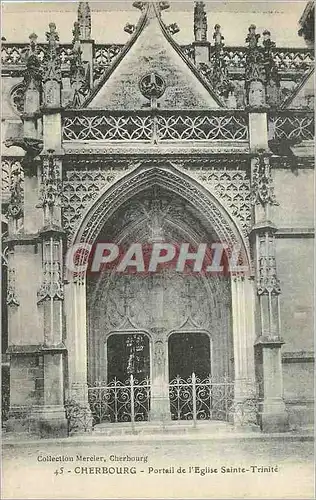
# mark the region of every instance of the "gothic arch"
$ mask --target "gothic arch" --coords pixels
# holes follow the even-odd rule
[[[209,191],[196,180],[179,170],[168,162],[159,162],[157,167],[154,162],[146,161],[113,184],[102,191],[98,197],[85,212],[73,239],[73,243],[94,243],[105,223],[124,202],[151,186],[156,185],[184,199],[195,207],[202,219],[206,220],[214,230],[219,241],[225,242],[231,247],[236,244],[240,246],[249,266],[251,261],[248,247],[241,230],[221,202]]]

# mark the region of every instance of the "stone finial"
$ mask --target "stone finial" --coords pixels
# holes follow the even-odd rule
[[[26,89],[31,86],[37,90],[41,90],[41,82],[42,78],[41,67],[41,63],[38,56],[37,35],[33,32],[29,37],[30,42],[26,54],[26,69],[24,75],[24,84]]]
[[[46,32],[46,38],[48,43],[43,62],[43,74],[44,96],[44,103],[46,107],[59,107],[61,103],[61,87],[62,83],[61,60],[59,49],[59,37],[57,32],[55,23],[49,23],[49,32]]]
[[[173,35],[174,35],[180,31],[180,29],[177,23],[173,23],[169,25],[168,24],[167,28],[170,34]]]
[[[275,42],[271,41],[271,34],[269,30],[265,30],[263,33],[263,55],[266,81],[267,103],[271,106],[275,106],[279,104],[280,98],[280,78],[277,66],[274,59],[272,49],[274,49],[276,45]]]
[[[59,37],[56,29],[56,25],[54,22],[50,22],[52,23],[49,23],[49,30],[50,31],[46,32],[46,37],[48,44],[49,51],[57,48],[58,47]]]
[[[141,1],[134,1],[133,3],[133,7],[134,7],[142,11],[144,11],[147,2]]]
[[[245,83],[248,105],[254,108],[266,107],[266,93],[265,89],[266,77],[265,69],[264,65],[263,48],[258,46],[260,35],[256,33],[256,26],[252,24],[249,28],[246,40],[248,47],[246,58],[245,71]]]
[[[80,40],[87,40],[91,39],[91,13],[90,9],[89,2],[79,2],[78,11],[78,19],[80,34]]]
[[[135,25],[130,23],[127,23],[124,27],[124,31],[130,34],[132,34],[135,30]]]
[[[194,11],[194,33],[195,41],[207,41],[207,28],[208,30],[207,21],[207,17],[205,9],[205,5],[203,1],[197,1],[195,2]]]
[[[61,61],[59,51],[59,37],[57,32],[55,23],[49,23],[49,30],[46,34],[46,38],[48,42],[48,47],[44,59],[44,70],[43,81],[54,80],[61,83]]]
[[[246,43],[248,43],[249,49],[253,49],[257,48],[260,36],[261,35],[256,33],[256,26],[253,24],[251,24],[248,29],[248,34],[246,38]]]
[[[224,48],[224,37],[221,33],[221,28],[219,24],[214,25],[214,32],[213,36],[214,42],[213,65],[211,76],[211,81],[213,86],[219,94],[227,99],[230,94],[232,94],[234,87],[229,78],[226,61],[225,60],[223,46]]]
[[[223,39],[224,41],[224,36],[222,36],[221,31],[221,26],[218,24],[217,23],[214,27],[214,32],[213,36],[215,47],[219,47],[218,46],[222,47],[224,46]]]
[[[160,1],[159,3],[158,1],[158,6],[160,11],[161,11],[169,9],[170,5],[168,1]]]
[[[81,105],[84,100],[89,88],[86,72],[82,59],[82,53],[80,41],[80,27],[78,22],[75,21],[73,31],[73,43],[71,59],[70,66],[70,82],[72,86],[73,93],[72,100],[72,107],[77,107]]]

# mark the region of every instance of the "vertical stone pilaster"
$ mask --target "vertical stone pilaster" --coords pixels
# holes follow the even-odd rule
[[[167,358],[168,352],[168,340],[162,335],[162,331],[157,328],[154,331],[154,339],[152,345],[152,373],[151,396],[150,419],[152,421],[166,421],[171,420],[169,393],[169,383]]]
[[[64,360],[66,353],[63,336],[63,301],[64,297],[63,286],[63,271],[62,267],[63,257],[63,232],[55,226],[54,230],[51,225],[44,228],[40,233],[41,239],[42,278],[37,294],[38,309],[43,313],[43,334],[44,340],[42,350],[43,355],[44,395],[43,407],[41,413],[41,420],[47,434],[67,435],[67,427],[64,406]]]
[[[232,277],[232,301],[233,323],[234,353],[235,379],[235,401],[241,401],[247,397],[253,396],[255,388],[254,346],[255,336],[254,309],[254,289],[252,280],[246,277]]]
[[[274,194],[271,172],[270,159],[268,153],[262,153],[252,159],[252,202],[254,206],[255,224],[250,235],[254,251],[256,267],[257,308],[259,313],[258,334],[255,344],[257,364],[257,373],[260,389],[260,400],[259,417],[262,430],[267,432],[287,430],[288,417],[283,399],[281,351],[281,347],[284,343],[281,337],[279,306],[279,298],[281,291],[280,283],[277,274],[277,267],[275,251],[275,233],[277,229],[270,219],[270,206],[277,203]]]
[[[88,400],[87,367],[87,329],[86,306],[86,288],[85,277],[75,277],[65,285],[65,300],[66,328],[67,332],[66,343],[68,354],[68,381],[69,385],[67,391],[68,410],[72,428],[77,432],[90,432],[92,429],[92,418]]]

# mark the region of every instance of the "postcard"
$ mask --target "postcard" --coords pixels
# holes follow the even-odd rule
[[[181,1],[2,2],[1,98],[2,138],[2,497],[6,499],[220,499],[314,498],[314,349],[313,345],[314,253],[314,1]]]

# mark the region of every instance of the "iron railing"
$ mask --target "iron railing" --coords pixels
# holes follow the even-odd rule
[[[193,373],[191,377],[184,379],[178,376],[169,383],[169,394],[172,420],[223,420],[228,421],[234,401],[234,383],[229,379],[215,380],[210,376],[202,380]]]
[[[148,378],[144,379],[143,381],[139,381],[131,375],[124,383],[116,379],[108,383],[99,380],[94,386],[88,388],[88,397],[94,424],[106,423],[130,422],[144,421],[148,420],[150,408],[150,382]]]
[[[209,376],[203,379],[198,378],[193,372],[190,378],[184,379],[178,376],[169,383],[169,395],[172,420],[188,420],[193,421],[193,426],[197,426],[197,421],[225,421],[240,425],[257,425],[258,407],[259,400],[257,387],[249,386],[245,383],[243,388],[245,392],[245,397],[236,400],[234,396],[234,382],[230,379],[226,377],[219,379]]]
[[[185,379],[178,376],[169,382],[169,394],[171,418],[178,421],[182,420],[191,421],[195,427],[198,421],[224,421],[242,424],[256,423],[258,408],[258,392],[252,394],[247,388],[246,392],[248,395],[241,401],[236,402],[234,398],[234,382],[226,377],[218,379],[208,376],[202,380],[193,373],[189,378]],[[108,383],[99,382],[88,388],[89,403],[93,418],[93,424],[128,422],[133,423],[149,420],[151,389],[149,378],[139,382],[132,375],[123,383],[116,379]]]
[[[65,111],[63,118],[63,141],[140,141],[150,143],[173,141],[248,141],[248,130],[247,115],[244,111],[236,110],[232,111],[226,110],[198,111],[165,110],[111,111],[99,111],[82,109],[75,112]]]

